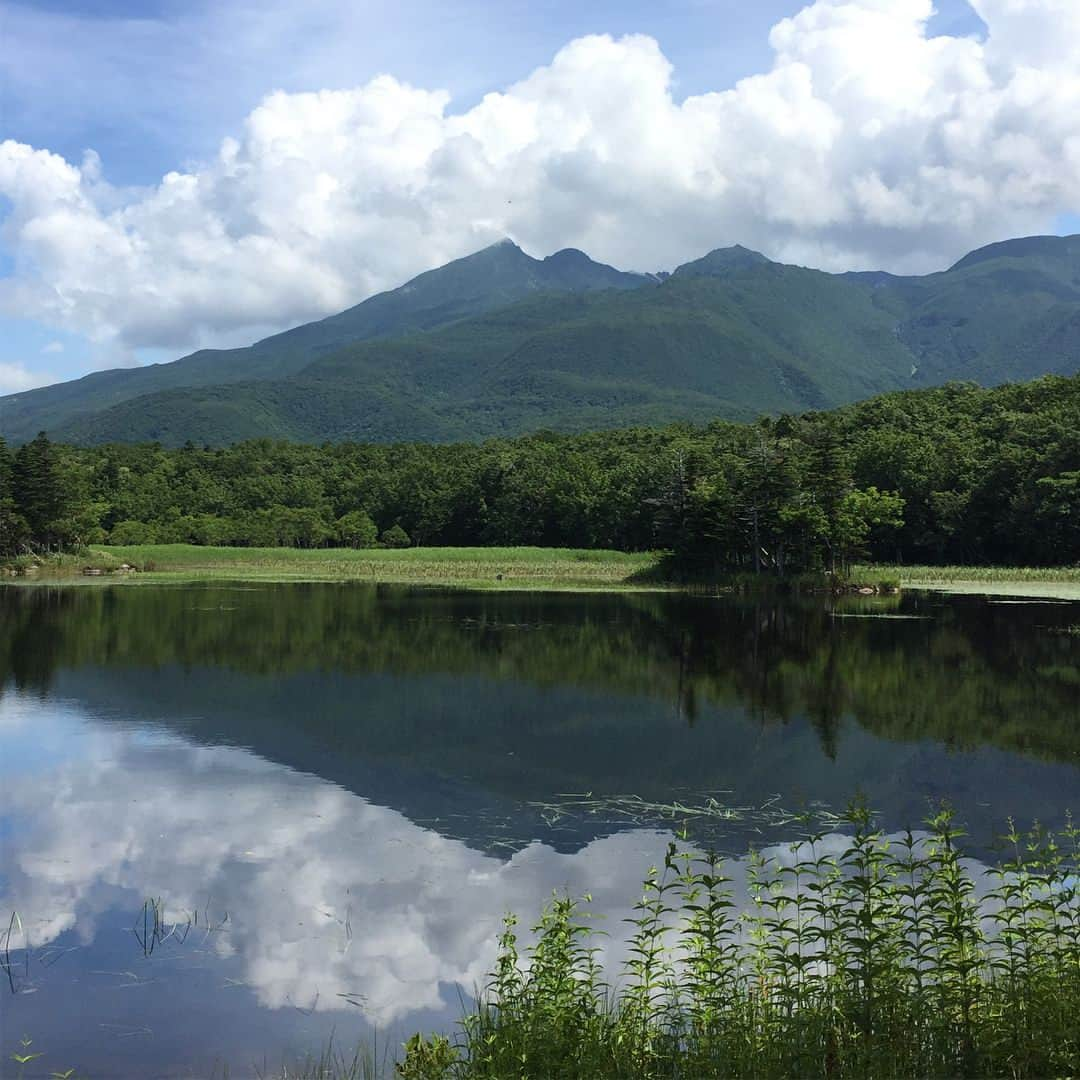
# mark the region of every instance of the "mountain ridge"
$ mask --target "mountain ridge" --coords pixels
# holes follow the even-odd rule
[[[281,378],[302,369],[320,352],[355,341],[429,329],[524,298],[534,291],[603,288],[635,288],[652,280],[648,275],[629,273],[595,262],[579,251],[580,258],[558,258],[572,252],[570,248],[543,259],[534,259],[506,237],[478,251],[421,274],[394,289],[378,293],[341,312],[269,336],[246,347],[230,349],[201,349],[176,360],[137,368],[121,368],[91,373],[76,380],[0,397],[0,434],[18,442],[32,437],[40,429],[61,426],[78,411],[107,408],[143,394],[201,386],[246,382],[253,378]]]
[[[262,434],[311,442],[334,439],[450,441],[548,428],[565,431],[827,408],[885,391],[962,379],[988,384],[1080,369],[1080,236],[1019,238],[984,246],[937,273],[918,277],[867,271],[838,274],[777,263],[741,245],[716,249],[666,275],[627,274],[569,248],[535,260],[508,239],[429,272],[345,311],[262,340],[244,350],[202,351],[169,364],[104,374],[0,399],[0,433],[17,442],[42,429],[71,442],[139,441],[228,443]]]

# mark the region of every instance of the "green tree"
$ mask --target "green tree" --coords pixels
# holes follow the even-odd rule
[[[156,543],[157,535],[153,527],[139,521],[125,520],[116,523],[111,530],[108,538],[111,545],[129,546]]]
[[[875,532],[879,533],[900,528],[903,524],[904,499],[896,493],[878,491],[877,487],[871,486],[866,489],[854,489],[846,494],[839,507],[834,532],[835,547],[839,554],[841,567],[846,572],[853,557],[862,553]]]
[[[768,421],[763,421],[748,431],[748,436],[736,459],[735,505],[737,519],[742,523],[745,546],[750,556],[750,564],[756,574],[763,569],[784,571],[787,554],[785,542],[787,537],[782,511],[792,500],[798,490],[790,439],[777,437]]]
[[[376,546],[378,541],[378,530],[377,526],[369,514],[362,510],[353,510],[338,518],[334,527],[337,540],[346,546],[353,548],[372,548]]]
[[[1043,560],[1065,564],[1076,560],[1080,549],[1080,469],[1038,478],[1034,485],[1038,500],[1035,522],[1039,532],[1039,543]]]
[[[384,547],[391,548],[407,548],[411,546],[411,540],[408,534],[400,524],[396,524],[383,532],[380,539]]]
[[[0,502],[11,498],[12,494],[11,486],[12,478],[12,457],[4,438],[0,435]]]
[[[41,432],[35,439],[19,448],[15,455],[11,473],[11,487],[17,511],[27,523],[31,542],[37,547],[46,549],[60,546],[63,539],[62,521],[69,503],[60,474],[57,451],[45,433]]]
[[[13,461],[5,441],[0,436],[0,556],[15,554],[25,545],[29,537],[29,528],[24,518],[19,513],[13,498],[12,476],[13,470]]]

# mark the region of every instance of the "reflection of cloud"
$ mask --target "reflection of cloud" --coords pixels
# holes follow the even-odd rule
[[[340,993],[367,998],[369,1016],[384,1025],[420,1008],[440,1006],[440,983],[457,983],[469,989],[485,980],[505,912],[535,913],[554,888],[592,895],[613,926],[628,913],[644,871],[662,855],[665,838],[657,833],[627,833],[595,842],[569,856],[537,842],[506,861],[482,854],[319,779],[264,762],[243,750],[202,748],[129,730],[82,729],[84,756],[10,778],[0,793],[0,815],[21,822],[5,842],[6,889],[0,895],[0,910],[19,910],[36,945],[75,927],[83,938],[93,937],[96,920],[126,890],[133,910],[148,896],[164,898],[172,915],[207,908],[229,911],[229,933],[216,935],[217,949],[237,956],[245,979],[265,1006],[341,1007]],[[37,713],[37,727],[55,725],[55,709],[19,698],[0,709],[0,713]]]
[[[5,880],[0,879],[0,911],[19,910],[35,945],[47,944],[73,928],[85,942],[95,936],[98,919],[118,902],[137,909],[146,897],[162,897],[172,917],[195,911],[229,912],[228,932],[212,936],[218,955],[234,957],[244,979],[264,1007],[342,1008],[345,999],[365,999],[367,1016],[381,1026],[442,1005],[441,984],[459,984],[467,991],[482,983],[494,960],[496,942],[506,911],[531,919],[554,890],[592,897],[591,911],[600,918],[602,957],[612,973],[625,958],[622,935],[645,872],[663,859],[668,834],[652,831],[624,832],[593,841],[571,855],[536,842],[504,861],[472,849],[320,779],[268,763],[242,749],[201,747],[134,729],[70,723],[57,706],[19,697],[0,702],[0,738],[17,729],[4,714],[20,714],[51,746],[65,744],[63,756],[14,776],[0,789],[0,838],[4,818],[19,823],[5,839]],[[745,893],[745,863],[733,859],[725,866],[737,897]],[[830,836],[821,850],[840,850],[845,838]],[[768,848],[780,859],[791,858],[786,848]]]

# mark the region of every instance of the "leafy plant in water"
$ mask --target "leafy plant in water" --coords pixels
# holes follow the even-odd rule
[[[1026,837],[1011,832],[1012,853],[986,886],[959,854],[960,831],[947,810],[931,818],[924,833],[885,838],[866,807],[854,807],[846,819],[850,834],[839,851],[835,839],[815,835],[773,855],[756,854],[748,869],[749,904],[741,913],[721,859],[670,846],[663,867],[651,871],[631,922],[629,958],[616,991],[603,983],[580,904],[556,896],[536,928],[537,941],[522,957],[509,919],[489,992],[464,1023],[459,1044],[414,1041],[405,1057],[415,1077],[669,1077],[1066,1076],[1080,1072],[1080,1026],[1074,1005],[1080,992],[1080,898],[1078,894],[1078,831],[1070,822],[1056,838],[1037,827]]]

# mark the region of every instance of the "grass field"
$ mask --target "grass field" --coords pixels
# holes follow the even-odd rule
[[[127,562],[140,572],[128,576],[108,575],[109,582],[152,583],[216,580],[281,581],[349,581],[450,586],[473,589],[590,590],[662,590],[715,588],[701,579],[688,586],[668,577],[663,553],[626,553],[618,551],[524,547],[505,548],[313,549],[211,547],[178,544],[95,547],[85,554],[55,556],[24,580],[92,583],[103,578],[83,576],[87,565],[111,571]],[[868,564],[852,568],[851,582],[895,582],[906,588],[1010,597],[1080,600],[1080,568],[1010,568],[947,566],[941,567]],[[754,579],[742,574],[735,588],[749,587]]]
[[[110,561],[131,563],[142,571],[127,580],[145,582],[177,581],[183,579],[233,579],[277,581],[360,581],[383,583],[447,585],[483,589],[510,589],[581,590],[644,587],[634,579],[655,567],[659,556],[647,553],[631,554],[609,551],[531,548],[414,548],[401,550],[212,548],[187,545],[150,545],[96,548]]]
[[[1053,599],[1080,600],[1080,567],[1037,567],[906,566],[877,564],[853,567],[853,577],[874,580],[879,578],[899,581],[902,587],[959,593]]]

